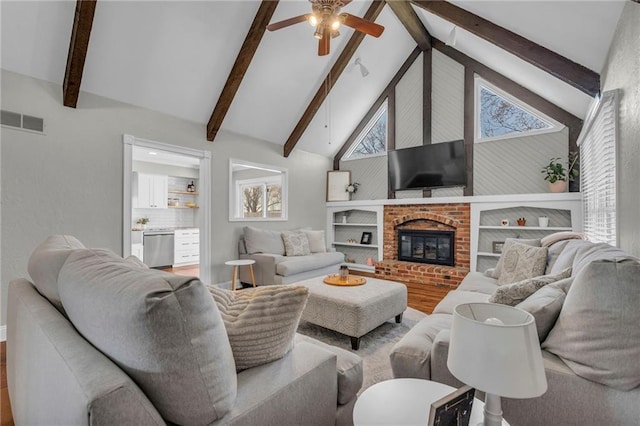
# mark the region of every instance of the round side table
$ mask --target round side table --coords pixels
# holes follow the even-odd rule
[[[248,266],[250,271],[251,279],[253,287],[256,287],[255,278],[253,269],[253,265],[255,262],[255,260],[249,259],[240,259],[236,260],[225,261],[225,265],[233,266],[232,290],[236,291],[236,285],[238,274],[238,268],[241,266]]]
[[[376,425],[428,425],[431,403],[456,390],[451,386],[427,380],[417,379],[393,379],[380,382],[366,389],[357,400],[354,409],[353,418],[355,426]],[[469,425],[475,425],[483,421],[484,402],[476,398],[473,403]],[[503,420],[503,426],[508,426],[507,422]]]

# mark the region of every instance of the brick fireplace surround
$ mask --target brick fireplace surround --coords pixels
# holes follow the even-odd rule
[[[391,205],[385,205],[383,214],[384,232],[383,260],[375,263],[375,277],[405,283],[408,289],[408,306],[430,314],[436,304],[451,290],[457,287],[470,270],[470,203],[453,203],[451,204]],[[455,232],[455,266],[432,265],[398,260],[397,233],[398,229],[425,230],[447,230]]]

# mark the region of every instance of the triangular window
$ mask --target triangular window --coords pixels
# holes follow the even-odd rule
[[[358,136],[341,160],[352,160],[371,156],[386,155],[388,133],[387,128],[387,102],[385,101],[367,124],[363,130]]]
[[[477,77],[475,81],[476,89],[476,142],[481,142],[527,135],[528,134],[554,132],[562,129],[563,125],[541,113],[514,97],[483,80]]]

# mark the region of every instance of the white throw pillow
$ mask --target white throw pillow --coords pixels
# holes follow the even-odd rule
[[[309,246],[311,253],[322,253],[326,252],[325,239],[325,234],[324,230],[317,230],[319,231],[311,230],[302,230],[307,235]]]

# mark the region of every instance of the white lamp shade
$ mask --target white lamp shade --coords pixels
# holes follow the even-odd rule
[[[532,315],[520,309],[504,305],[488,303],[469,303],[456,306],[454,311],[447,365],[451,373],[462,382],[490,394],[512,398],[530,398],[542,395],[548,388],[534,319]]]

